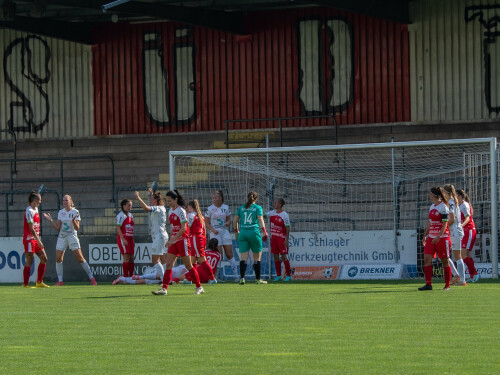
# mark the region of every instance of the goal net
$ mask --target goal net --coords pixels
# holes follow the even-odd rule
[[[474,260],[484,267],[485,276],[495,274],[498,264],[497,238],[498,226],[498,190],[496,174],[499,167],[495,152],[496,139],[477,139],[471,140],[384,143],[379,144],[198,151],[175,151],[170,153],[170,185],[176,187],[189,199],[198,198],[203,210],[211,204],[213,191],[220,188],[233,214],[240,205],[245,203],[248,191],[256,191],[259,195],[258,203],[267,213],[277,197],[286,201],[284,208],[290,216],[291,227],[289,256],[295,279],[321,278],[364,279],[414,277],[422,275],[423,247],[420,240],[427,224],[430,204],[429,191],[431,187],[451,184],[466,191],[471,198],[478,235],[473,253]],[[266,245],[263,256],[264,274],[269,277],[276,271]],[[223,267],[224,277],[233,277],[229,267]],[[435,275],[440,276],[442,270],[438,261],[435,268]],[[237,243],[233,241],[233,249],[237,249]]]

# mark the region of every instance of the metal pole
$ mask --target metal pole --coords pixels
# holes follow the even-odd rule
[[[397,228],[397,189],[395,177],[395,152],[394,147],[391,148],[392,160],[392,172],[393,198],[394,208],[393,212],[394,212],[393,216],[394,246],[394,258],[396,263],[399,263],[398,249]],[[391,142],[394,142],[394,138],[392,138]]]
[[[6,235],[8,238],[9,234],[9,210],[8,206],[9,206],[8,202],[8,198],[9,194],[6,194],[5,196],[5,200],[6,218]],[[13,197],[13,194],[12,195]]]
[[[170,190],[174,190],[176,188],[175,171],[175,158],[174,156],[170,154],[169,157],[169,168]]]
[[[491,200],[491,248],[492,270],[492,278],[498,279],[499,276],[498,271],[498,205],[497,170],[497,142],[496,138],[492,138],[490,145],[490,172],[491,178],[490,182]]]
[[[131,0],[118,0],[102,5],[102,9],[103,13],[106,13],[108,9],[112,8],[125,3],[129,2]]]
[[[269,174],[269,154],[266,154],[266,183],[268,199],[268,208],[272,207],[270,202],[271,198],[271,186]],[[268,255],[269,281],[271,278],[271,273],[272,269],[271,264],[271,252],[269,248],[269,243],[270,239],[268,239],[268,251],[269,249]],[[266,144],[266,148],[269,148],[269,134],[266,134],[265,137]],[[281,128],[281,120],[280,122],[280,130]]]

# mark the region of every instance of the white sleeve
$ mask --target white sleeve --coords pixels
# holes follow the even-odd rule
[[[123,211],[121,211],[116,217],[116,224],[117,226],[121,226],[122,225],[125,218],[124,213],[123,215]]]
[[[285,227],[289,227],[290,225],[289,215],[285,212],[284,213],[283,218]]]
[[[187,218],[188,220],[188,226],[191,227],[194,221],[195,217],[195,213],[193,212],[194,213],[189,213]]]
[[[34,221],[34,217],[33,212],[30,208],[29,206],[28,209],[26,211],[26,218],[28,223],[33,223]]]
[[[176,213],[179,218],[180,222],[183,223],[188,221],[185,211],[181,208]]]

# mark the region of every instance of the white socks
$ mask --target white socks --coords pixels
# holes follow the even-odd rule
[[[62,262],[58,263],[56,261],[56,272],[58,277],[58,281],[61,282],[63,281],[63,264]]]
[[[236,261],[234,257],[229,260],[230,265],[235,276],[238,276],[239,274]]]
[[[90,280],[91,278],[92,280],[93,276],[92,272],[87,262],[85,260],[81,265],[84,270],[87,274]]]
[[[454,276],[458,275],[458,272],[456,268],[452,259],[450,258],[448,258],[450,267],[451,267],[452,275]]]
[[[463,260],[464,259],[459,259],[457,262],[458,273],[460,277],[462,283],[463,282],[465,281],[465,266]]]
[[[132,277],[123,277],[123,275],[120,279],[123,283],[132,284],[136,284],[136,280],[133,280]]]
[[[164,269],[163,265],[159,262],[158,262],[154,265],[155,271],[156,269],[156,273],[162,280],[164,273]]]
[[[157,272],[152,272],[154,273],[145,274],[141,276],[138,277],[141,279],[152,280],[156,280]]]

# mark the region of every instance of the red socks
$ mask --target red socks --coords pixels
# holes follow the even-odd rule
[[[135,265],[134,261],[130,262],[129,263],[129,277],[132,277],[134,274],[134,269]]]
[[[444,267],[444,274],[445,288],[451,287],[450,286],[451,276],[452,276],[451,272],[451,268],[449,265],[448,267]]]
[[[478,273],[475,267],[473,259],[471,257],[467,257],[463,259],[464,263],[467,265],[469,272],[469,274],[471,278]]]
[[[213,280],[214,278],[214,276],[213,271],[210,265],[207,261],[204,261],[199,267],[205,270],[206,274],[209,276],[209,280]]]
[[[278,261],[274,261],[276,273],[278,277],[281,276],[281,262],[279,259]]]
[[[285,262],[284,260],[285,269],[287,276],[291,276],[291,270],[290,263],[287,259]]]
[[[193,281],[195,282],[196,286],[196,287],[200,287],[201,285],[198,272],[197,272],[196,268],[193,267],[188,273],[189,273]]]
[[[38,267],[37,276],[37,283],[39,283],[43,282],[44,273],[45,273],[46,264],[44,263],[40,263]]]
[[[123,262],[122,266],[123,270],[123,273],[124,277],[129,277],[129,263],[127,262]]]
[[[29,281],[30,273],[30,267],[28,266],[24,266],[23,271],[23,279],[24,285],[28,285]]]
[[[162,285],[164,289],[167,289],[169,284],[170,284],[172,277],[172,269],[166,269],[164,273],[164,275]]]
[[[123,273],[124,277],[129,277],[133,276],[134,272],[134,268],[135,264],[134,262],[123,262],[122,266],[123,270]]]
[[[432,265],[428,265],[430,266],[424,266],[423,271],[424,269],[424,274],[425,280],[427,284],[428,285],[432,285]]]

